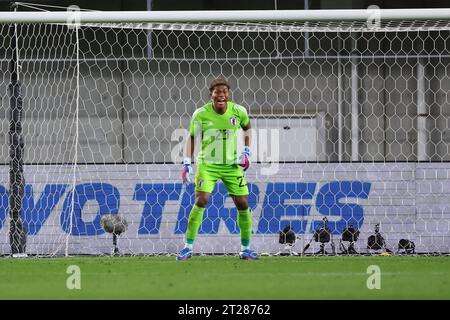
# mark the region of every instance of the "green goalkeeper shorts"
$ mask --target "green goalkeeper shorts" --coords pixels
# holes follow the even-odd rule
[[[239,196],[244,195],[248,195],[249,193],[246,180],[242,168],[238,165],[221,165],[199,164],[195,177],[195,191],[212,193],[217,180],[221,179],[227,190],[229,195],[234,195]]]

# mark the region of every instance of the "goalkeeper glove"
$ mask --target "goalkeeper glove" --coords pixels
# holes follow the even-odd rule
[[[183,184],[189,183],[191,182],[191,178],[190,175],[192,174],[193,170],[191,164],[191,158],[185,158],[183,161],[182,178]]]
[[[249,168],[250,164],[250,154],[251,156],[250,150],[248,146],[245,146],[243,151],[239,159],[239,165],[244,168],[242,169],[245,171]]]

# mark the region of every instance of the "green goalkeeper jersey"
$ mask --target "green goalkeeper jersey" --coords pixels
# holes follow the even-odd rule
[[[201,137],[201,147],[197,159],[198,164],[226,165],[237,164],[238,159],[237,154],[237,137],[239,128],[248,126],[249,120],[248,113],[244,107],[230,101],[227,104],[227,111],[223,114],[219,114],[214,110],[212,102],[206,104],[194,112],[189,128],[190,135],[196,138],[196,143]]]

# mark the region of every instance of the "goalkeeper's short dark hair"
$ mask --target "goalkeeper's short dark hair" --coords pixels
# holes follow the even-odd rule
[[[210,85],[209,87],[209,91],[212,92],[216,86],[224,85],[227,86],[228,89],[230,89],[230,85],[229,85],[228,81],[222,78],[216,78],[218,79],[213,80]]]

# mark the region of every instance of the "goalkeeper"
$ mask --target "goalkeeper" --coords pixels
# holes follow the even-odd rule
[[[195,177],[195,203],[189,215],[185,246],[177,256],[177,260],[187,260],[193,255],[193,243],[196,237],[203,218],[203,214],[216,182],[221,179],[238,210],[237,222],[240,229],[241,239],[241,250],[238,255],[242,259],[254,260],[258,258],[257,254],[249,248],[252,229],[251,215],[248,204],[248,188],[244,173],[249,166],[251,135],[249,116],[245,108],[229,100],[230,96],[230,86],[225,79],[215,79],[209,87],[211,101],[195,111],[192,117],[189,128],[190,137],[188,139],[186,147],[186,157],[183,161],[183,169],[182,173],[183,183],[191,182],[190,175],[192,171],[191,160],[194,148],[194,143],[197,137],[201,137],[201,147],[197,159],[198,168]],[[237,133],[241,127],[244,131],[244,149],[241,155],[237,157]]]

